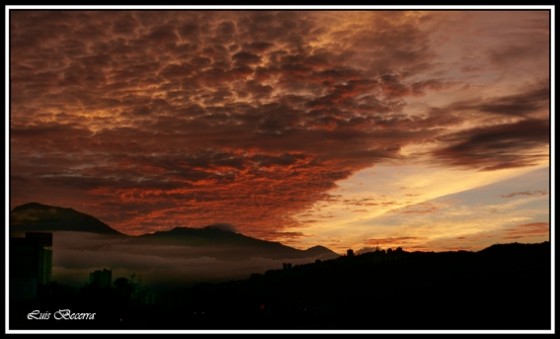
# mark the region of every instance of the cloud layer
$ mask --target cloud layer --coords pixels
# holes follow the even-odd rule
[[[10,15],[10,79],[11,83],[10,174],[12,206],[31,201],[73,207],[96,216],[122,232],[137,234],[178,225],[196,226],[228,222],[247,234],[272,239],[283,233],[296,238],[300,233],[282,231],[299,223],[291,217],[325,198],[335,184],[360,170],[395,159],[422,158],[445,167],[491,170],[533,165],[548,157],[549,103],[548,72],[548,12],[510,12],[256,11],[13,11]],[[420,153],[404,154],[403,147],[426,145]]]

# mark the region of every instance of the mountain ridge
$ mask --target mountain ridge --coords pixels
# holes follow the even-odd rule
[[[13,208],[10,213],[10,231],[17,232],[42,231],[75,231],[117,235],[124,235],[124,234],[112,228],[98,219],[90,215],[75,210],[70,208],[46,205],[35,202],[31,202]]]
[[[105,235],[113,235],[121,237],[128,241],[140,244],[159,244],[181,246],[202,249],[205,254],[219,253],[224,254],[225,250],[235,251],[237,256],[241,255],[246,257],[259,256],[278,259],[283,258],[289,259],[293,258],[316,257],[321,259],[338,258],[338,254],[324,246],[315,246],[305,250],[298,249],[273,241],[269,241],[251,237],[238,232],[229,224],[213,224],[200,228],[195,228],[180,226],[167,230],[133,236],[119,232],[94,217],[70,208],[51,206],[32,202],[15,207],[10,214],[10,231],[15,233],[19,232],[40,231],[55,232],[62,231],[87,232]]]
[[[340,256],[326,247],[322,246],[315,246],[309,249],[302,250],[291,247],[275,241],[269,241],[251,237],[238,232],[232,232],[215,228],[211,225],[201,228],[176,227],[168,231],[159,231],[138,236],[143,241],[154,243],[161,240],[178,245],[185,245],[200,248],[219,245],[235,248],[238,255],[249,249],[257,253],[262,250],[261,254],[267,253],[267,257],[276,258],[292,258],[313,256],[317,256],[323,258],[332,258]]]

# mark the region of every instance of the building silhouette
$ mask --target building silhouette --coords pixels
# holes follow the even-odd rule
[[[97,270],[93,272],[90,273],[89,284],[95,286],[95,287],[104,288],[109,288],[111,287],[112,279],[112,271],[107,269],[102,269],[104,270]]]
[[[291,270],[293,266],[292,263],[283,263],[283,270]]]
[[[352,249],[348,249],[347,252],[347,256],[350,257],[354,256],[354,251]]]
[[[52,267],[52,233],[32,232],[27,232],[24,237],[10,237],[10,249],[9,253],[10,257],[9,261],[10,265],[10,298],[16,300],[29,300],[37,298],[39,288],[51,281]]]

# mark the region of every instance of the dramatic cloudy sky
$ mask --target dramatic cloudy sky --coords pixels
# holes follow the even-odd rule
[[[10,207],[31,201],[72,208],[95,216],[123,233],[138,234],[180,226],[198,227],[218,222],[232,224],[242,233],[303,248],[320,243],[333,249],[401,246],[407,249],[477,249],[496,242],[539,242],[549,238],[549,12],[538,11],[125,11],[12,11],[10,15]]]

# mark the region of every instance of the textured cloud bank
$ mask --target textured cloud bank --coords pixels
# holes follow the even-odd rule
[[[197,226],[220,222],[233,224],[246,234],[272,239],[281,234],[296,238],[299,234],[282,230],[298,224],[291,216],[328,197],[327,192],[356,171],[393,159],[424,159],[443,166],[489,170],[535,165],[548,157],[548,33],[548,12],[445,12],[215,11],[131,11],[97,12],[14,11],[10,16],[11,146],[10,180],[12,206],[31,200],[76,208],[100,218],[122,232],[139,233],[179,225]],[[403,147],[425,145],[423,152],[403,154]]]

